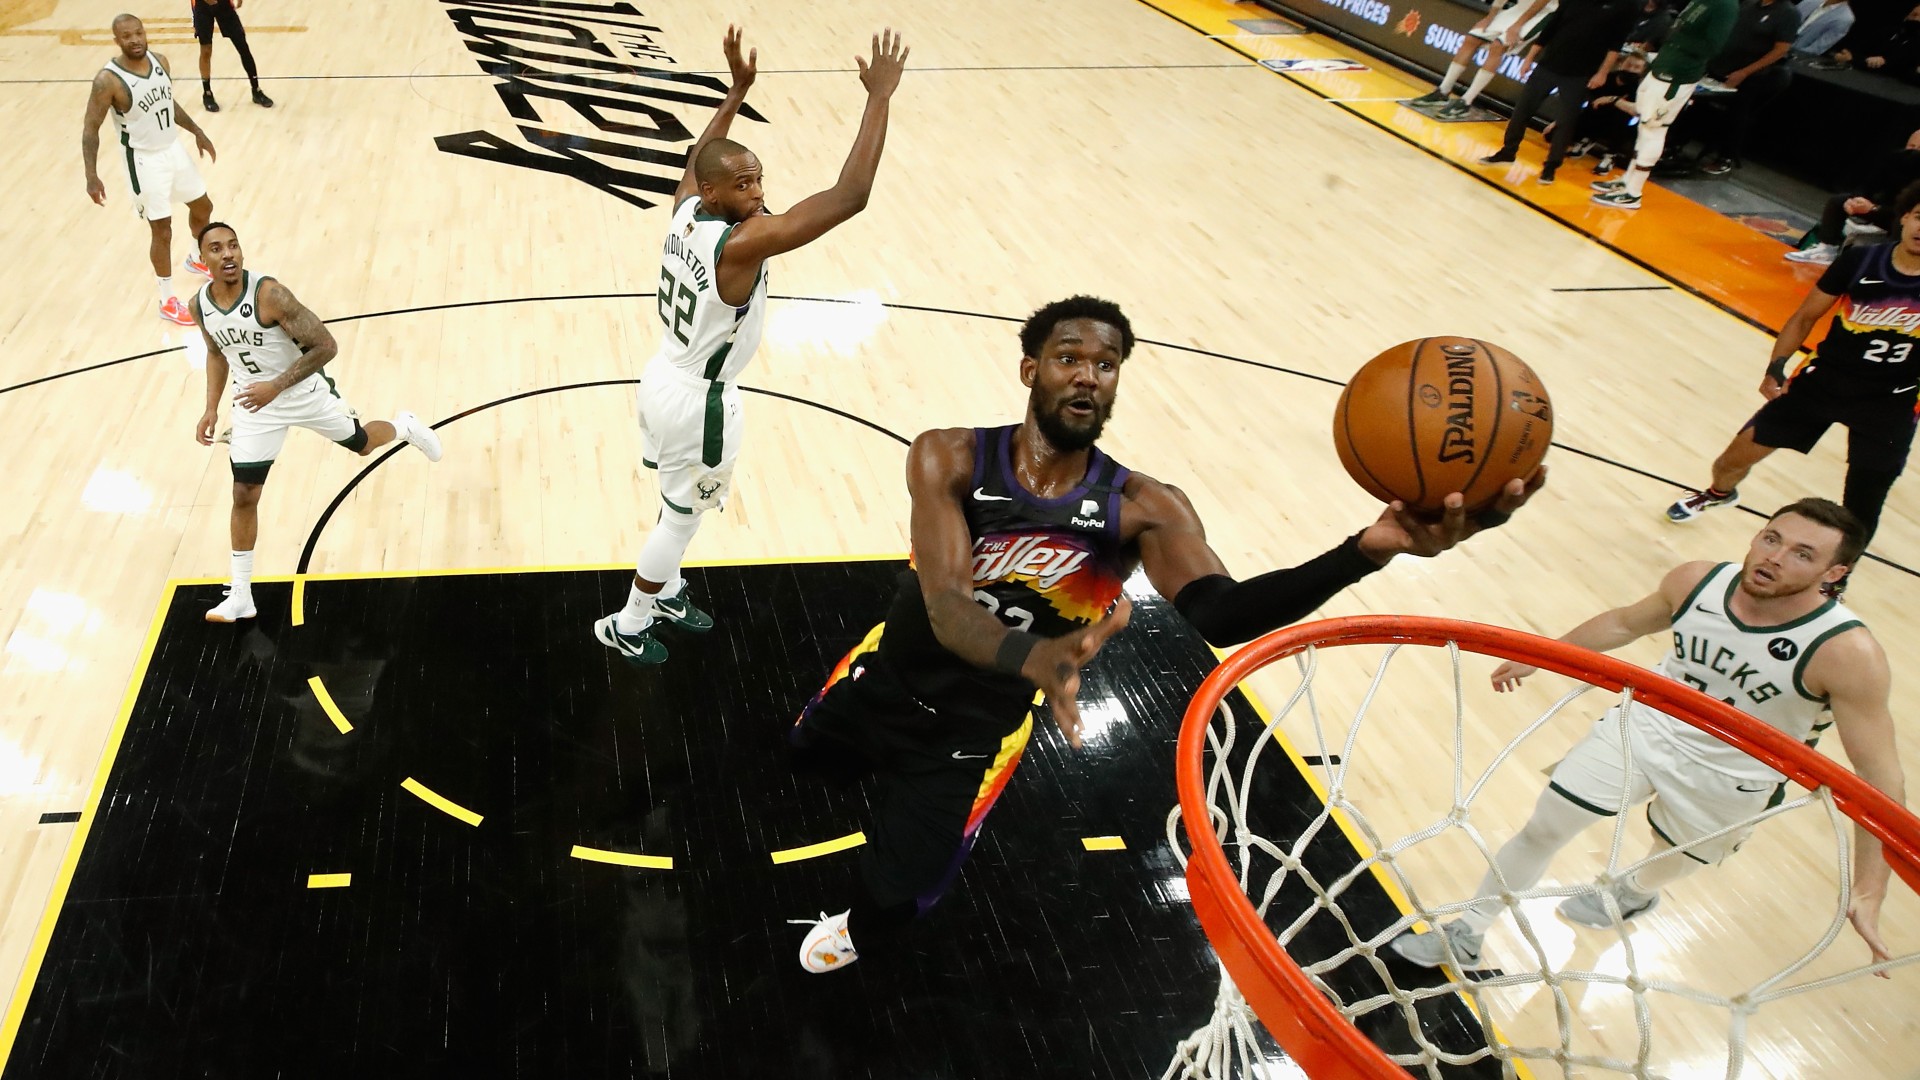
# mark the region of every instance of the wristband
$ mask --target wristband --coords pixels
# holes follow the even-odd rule
[[[1777,382],[1785,383],[1787,377],[1786,368],[1789,357],[1773,357],[1766,368],[1766,376]]]
[[[993,664],[994,670],[1013,675],[1021,675],[1027,658],[1041,640],[1039,636],[1026,631],[1008,630],[997,649]]]

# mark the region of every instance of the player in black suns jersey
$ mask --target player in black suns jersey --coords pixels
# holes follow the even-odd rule
[[[1842,502],[1873,535],[1892,484],[1904,469],[1915,434],[1916,405],[1920,398],[1920,274],[1920,183],[1901,191],[1893,207],[1901,238],[1895,243],[1847,248],[1829,267],[1781,331],[1759,390],[1768,399],[1714,462],[1709,488],[1675,502],[1666,512],[1671,521],[1684,523],[1716,507],[1737,505],[1737,485],[1757,463],[1781,447],[1807,454],[1834,422],[1848,427],[1848,464]],[[1827,334],[1803,369],[1788,377],[1786,367],[1819,319],[1839,305]],[[1845,577],[1829,593],[1844,591]]]
[[[871,952],[932,907],[955,879],[984,819],[1014,770],[1030,735],[1036,687],[1071,746],[1079,747],[1078,672],[1130,617],[1121,584],[1136,566],[1211,644],[1234,645],[1296,620],[1400,553],[1433,556],[1517,510],[1544,481],[1544,473],[1510,484],[1492,510],[1469,520],[1456,493],[1439,521],[1416,519],[1396,502],[1367,528],[1308,563],[1236,583],[1207,543],[1202,524],[1180,490],[1127,469],[1094,446],[1113,407],[1119,373],[1135,342],[1128,320],[1112,302],[1077,296],[1042,307],[1022,325],[1020,375],[1031,394],[1023,423],[997,429],[931,429],[914,440],[907,461],[913,555],[885,621],[840,663],[788,733],[797,766],[844,782],[871,777],[874,814],[861,855],[861,892],[848,911],[811,920],[799,960],[810,973],[836,970],[856,960],[855,939]]]

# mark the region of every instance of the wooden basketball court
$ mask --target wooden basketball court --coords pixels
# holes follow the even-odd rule
[[[907,549],[903,440],[928,427],[1008,423],[1021,415],[1016,323],[1043,302],[1084,291],[1122,303],[1140,336],[1104,446],[1123,463],[1181,486],[1237,575],[1306,560],[1372,520],[1379,508],[1341,472],[1327,426],[1343,380],[1386,345],[1439,332],[1499,341],[1538,370],[1558,405],[1551,484],[1512,525],[1432,562],[1401,561],[1331,601],[1324,612],[1442,614],[1555,635],[1599,610],[1641,597],[1678,561],[1741,559],[1758,517],[1725,511],[1676,529],[1660,513],[1752,410],[1770,333],[1812,279],[1775,242],[1675,198],[1652,198],[1635,218],[1585,210],[1584,164],[1547,190],[1462,165],[1498,140],[1493,125],[1435,125],[1392,104],[1427,87],[1392,72],[1283,77],[1229,21],[1267,13],[1221,0],[1073,0],[940,6],[621,3],[256,0],[241,10],[276,109],[249,106],[231,48],[214,43],[220,114],[203,116],[185,3],[139,14],[220,156],[202,164],[218,218],[236,226],[251,270],[277,275],[330,325],[342,348],[328,372],[369,419],[406,407],[442,427],[446,459],[362,460],[303,434],[291,437],[263,497],[256,575],[274,585],[274,634],[404,601],[367,583],[507,575],[510,595],[542,596],[539,571],[629,568],[654,514],[633,417],[633,386],[660,333],[652,294],[677,161],[725,89],[719,38],[731,20],[760,51],[760,79],[732,135],[760,154],[776,209],[832,183],[864,104],[851,59],[882,25],[900,28],[913,48],[870,207],[845,227],[773,264],[767,339],[746,378],[748,438],[732,504],[704,524],[690,557],[717,566],[857,564]],[[116,804],[107,769],[176,622],[226,574],[230,477],[224,449],[193,441],[204,385],[198,332],[156,318],[146,236],[106,149],[107,207],[87,201],[73,137],[118,8],[97,0],[0,0],[0,119],[16,136],[0,177],[15,240],[0,273],[0,427],[12,434],[0,491],[0,979],[8,991],[3,1053],[21,1028],[94,818]],[[1670,978],[1712,981],[1778,943],[1819,935],[1834,900],[1832,836],[1817,822],[1766,826],[1734,861],[1681,882],[1633,941]],[[1911,1076],[1920,1042],[1913,969],[1784,1003],[1750,1034],[1749,1076]],[[1920,763],[1916,683],[1899,664],[1920,623],[1920,517],[1902,484],[1848,599],[1894,657],[1903,761]],[[1412,821],[1437,811],[1451,732],[1410,704],[1372,746],[1382,812]],[[409,622],[390,659],[461,666],[460,638],[516,625],[487,586]],[[1844,442],[1833,435],[1809,458],[1777,454],[1741,490],[1752,508],[1840,492]],[[1493,833],[1524,821],[1548,765],[1590,719],[1564,716],[1482,804]],[[1675,1024],[1660,1031],[1672,1076],[1715,1076],[1725,1031]],[[1544,685],[1476,708],[1483,757],[1553,695]],[[1920,902],[1896,884],[1883,925],[1896,954],[1920,951]],[[1630,1008],[1601,1000],[1585,1018],[1600,1045],[1634,1039]],[[1114,858],[1169,876],[1164,838],[1139,827]],[[281,897],[290,911],[316,903],[305,876],[352,872],[351,894],[375,869],[315,863]],[[1101,783],[1059,748],[1025,783]],[[1081,1075],[1158,1075],[1147,1056],[1075,1060]],[[1045,833],[1055,822],[1004,810],[989,833]],[[1478,869],[1436,867],[1428,894],[1470,888]],[[730,797],[769,816],[797,797],[770,788]],[[810,634],[827,643],[880,617],[878,605]],[[990,965],[954,971],[941,993],[961,1002]],[[1598,829],[1564,856],[1568,874],[1606,850]],[[243,809],[198,823],[213,836],[251,829]],[[485,762],[516,751],[507,743],[467,747],[445,760]],[[799,978],[780,926],[766,969]],[[661,838],[637,826],[602,837],[609,849]],[[1833,950],[1841,969],[1866,961],[1850,931]],[[314,933],[352,935],[353,921],[334,908]],[[586,581],[576,645],[594,656]],[[459,783],[409,774],[458,808]],[[1086,812],[1087,836],[1139,825]],[[342,689],[330,703],[350,726],[363,702]],[[506,72],[518,48],[565,56]],[[760,653],[711,668],[753,680]],[[1556,922],[1568,956],[1598,941]],[[1284,48],[1339,52],[1320,38],[1287,37]],[[144,797],[167,801],[169,777],[149,774]],[[1650,639],[1622,654],[1651,664],[1662,647]],[[1082,863],[1061,860],[1046,879],[1072,882]],[[809,592],[779,617],[806,626]],[[1191,1005],[1204,1017],[1212,989],[1195,982]],[[195,671],[244,662],[213,650]],[[144,1075],[125,1060],[89,1075]],[[460,881],[458,853],[430,866]],[[378,1011],[378,984],[351,988]],[[961,893],[990,889],[971,868]],[[16,1055],[5,1075],[39,1075]]]

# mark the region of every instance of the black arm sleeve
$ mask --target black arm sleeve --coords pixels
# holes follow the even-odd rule
[[[1209,575],[1187,584],[1174,599],[1175,608],[1211,644],[1219,648],[1239,644],[1301,619],[1342,590],[1381,568],[1360,551],[1358,533],[1337,547],[1297,567],[1275,570],[1240,583],[1225,575]]]

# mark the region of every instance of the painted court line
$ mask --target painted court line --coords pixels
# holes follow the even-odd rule
[[[673,862],[670,857],[652,856],[574,845],[569,853],[571,857],[581,860],[648,869],[672,869]]]
[[[472,826],[478,826],[483,819],[481,815],[459,805],[430,789],[413,778],[409,777],[401,783],[403,788],[437,809]]]
[[[309,677],[308,685],[324,712],[342,734],[350,733],[354,726],[347,720],[324,686],[319,676]]]
[[[1126,846],[1123,838],[1116,836],[1083,837],[1082,842],[1085,849],[1089,851],[1124,850]]]
[[[332,873],[330,874],[310,874],[307,883],[307,888],[312,889],[343,888],[350,886],[352,873]]]
[[[771,858],[776,865],[814,858],[860,846],[866,844],[866,838],[863,832],[856,832],[839,838],[815,844],[771,852]]]

